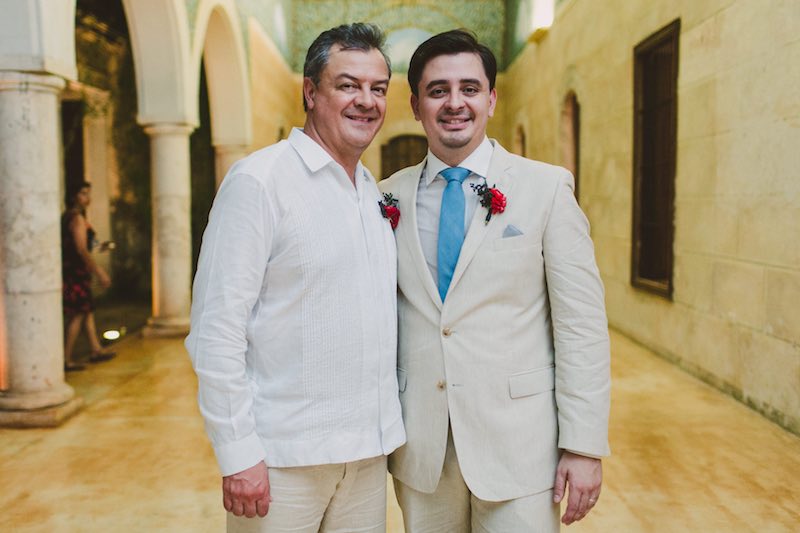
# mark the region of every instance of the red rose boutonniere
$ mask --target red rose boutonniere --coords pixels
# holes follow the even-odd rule
[[[388,220],[393,230],[397,227],[400,217],[400,211],[397,206],[398,202],[391,193],[383,193],[383,200],[378,202],[382,216]]]
[[[507,200],[504,194],[494,187],[490,188],[485,183],[478,185],[474,184],[470,185],[479,197],[481,205],[488,210],[485,221],[487,225],[493,215],[503,213],[507,204]]]

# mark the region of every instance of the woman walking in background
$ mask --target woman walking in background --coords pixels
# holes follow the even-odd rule
[[[91,183],[83,182],[67,194],[67,208],[61,219],[63,305],[66,326],[64,355],[65,371],[83,370],[85,365],[73,361],[73,350],[82,325],[84,325],[92,351],[89,361],[94,362],[109,360],[115,356],[115,352],[103,348],[98,339],[94,317],[94,305],[91,292],[91,281],[93,273],[104,288],[108,288],[111,283],[110,276],[91,258],[91,252],[95,245],[95,233],[86,218],[86,209],[91,201]],[[99,252],[109,248],[109,242],[99,245]]]

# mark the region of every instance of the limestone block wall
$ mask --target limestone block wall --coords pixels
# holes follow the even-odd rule
[[[581,171],[581,205],[589,218],[605,287],[610,324],[701,378],[740,399],[792,431],[800,434],[800,174],[800,7],[795,0],[637,0],[568,0],[561,2],[552,28],[540,42],[528,44],[499,81],[499,115],[493,123],[507,147],[520,124],[526,133],[528,155],[559,164],[560,145],[559,116],[564,97],[572,89],[581,105],[580,161]],[[678,88],[678,117],[674,257],[674,292],[672,301],[633,288],[630,283],[633,163],[633,47],[679,17],[681,21]]]
[[[281,138],[286,138],[292,126],[303,126],[304,116],[302,105],[302,76],[291,71],[274,43],[257,22],[251,19],[249,23],[249,50],[251,94],[253,121],[253,143],[250,150],[255,150],[274,143]]]

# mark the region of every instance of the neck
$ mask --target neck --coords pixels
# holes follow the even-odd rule
[[[303,129],[304,133],[322,147],[333,159],[337,163],[344,169],[351,182],[355,185],[355,172],[361,153],[342,153],[332,148],[330,144],[326,143],[315,127],[313,122],[307,118]]]

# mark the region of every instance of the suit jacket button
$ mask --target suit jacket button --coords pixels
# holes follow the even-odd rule
[[[443,390],[445,389],[445,381],[443,380],[439,380],[436,385],[438,389]]]
[[[444,328],[442,331],[442,333],[444,337],[448,337],[450,336],[452,332],[450,328]]]

